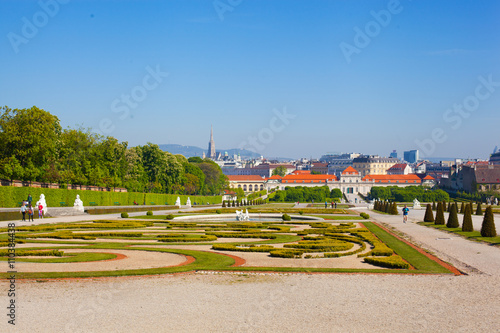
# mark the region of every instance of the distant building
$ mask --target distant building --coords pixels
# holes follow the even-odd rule
[[[489,160],[491,164],[499,164],[500,166],[500,151],[497,146],[495,148],[492,155],[490,156],[490,160]]]
[[[394,165],[387,170],[387,174],[390,175],[406,175],[410,173],[411,169],[408,164],[404,163],[399,163]]]
[[[360,172],[361,177],[368,175],[386,175],[389,168],[396,164],[400,162],[397,158],[393,158],[374,156],[361,156],[353,159],[353,167]]]
[[[213,159],[215,160],[217,156],[216,157],[216,153],[215,146],[213,136],[213,126],[211,126],[211,129],[210,140],[208,144],[208,150],[207,154],[208,158]]]
[[[343,153],[341,154],[331,154],[323,155],[320,159],[321,163],[322,162],[328,163],[328,174],[334,175],[338,178],[345,169],[350,166],[353,166],[353,159],[361,156],[361,154],[355,153]]]
[[[417,163],[419,160],[419,151],[417,150],[411,150],[409,151],[405,151],[404,154],[404,160],[409,163]]]
[[[462,168],[463,178],[463,189],[470,193],[487,191],[491,191],[500,192],[500,165],[495,165],[475,164],[468,166],[464,165]]]
[[[311,171],[315,173],[324,174],[328,174],[328,163],[314,162],[311,167]]]
[[[392,154],[391,152],[389,156],[389,157],[394,158],[398,158],[398,155],[396,150],[393,150]]]

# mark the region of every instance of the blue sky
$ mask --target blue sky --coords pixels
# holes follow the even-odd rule
[[[216,148],[225,149],[237,147],[251,148],[266,156],[318,157],[327,152],[357,152],[387,156],[395,148],[402,157],[403,150],[419,149],[428,156],[487,158],[500,138],[500,1],[329,1],[325,0],[107,1],[69,1],[65,0],[19,1],[0,1],[0,104],[15,108],[38,106],[58,116],[63,127],[89,127],[135,146],[148,142],[194,145],[206,148],[213,123]]]

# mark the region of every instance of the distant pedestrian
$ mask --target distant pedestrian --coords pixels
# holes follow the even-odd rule
[[[23,203],[21,207],[20,211],[22,215],[22,221],[25,221],[25,217],[27,210],[27,208],[24,202]]]
[[[27,202],[28,200],[28,206],[32,204],[32,197],[30,193],[28,196]]]
[[[403,222],[406,223],[408,219],[408,217],[409,207],[408,209],[406,204],[402,210],[403,212]]]
[[[27,209],[28,215],[28,221],[30,221],[34,222],[34,210],[31,204],[31,201],[28,206],[28,211]]]
[[[337,207],[337,203],[335,201],[335,210]]]
[[[38,206],[39,219],[43,219],[43,205],[40,203]]]
[[[328,205],[327,201],[325,201],[325,209],[327,209]]]

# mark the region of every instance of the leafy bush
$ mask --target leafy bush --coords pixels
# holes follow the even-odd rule
[[[173,220],[174,219],[174,215],[170,214],[168,214],[167,216],[166,214],[166,219],[169,220]]]
[[[365,219],[369,219],[370,218],[369,214],[363,212],[359,214],[361,215],[360,216],[364,218]]]
[[[298,213],[301,215],[305,214],[304,213],[304,211],[300,210]]]
[[[153,211],[147,211],[146,215],[148,216],[152,216],[153,215]]]
[[[177,237],[168,237],[171,235],[159,235],[158,237],[158,241],[161,242],[173,242],[171,243],[178,242],[202,242],[213,241],[217,240],[217,237],[212,235],[202,235],[198,237],[195,237],[198,235],[180,235]]]
[[[121,218],[128,218],[129,217],[128,213],[124,212],[121,213]]]
[[[458,228],[459,226],[458,218],[457,213],[457,206],[454,204],[451,205],[449,216],[448,219],[446,226],[449,228]]]
[[[478,202],[476,211],[475,215],[482,216],[483,214],[481,206],[481,202]]]
[[[217,214],[221,214],[221,210],[218,209],[214,212]]]
[[[58,250],[55,249],[51,250],[16,250],[15,255],[17,256],[15,257],[30,256],[55,256],[62,257],[64,253],[63,252],[63,251]],[[9,252],[6,248],[6,250],[0,250],[0,257],[5,257],[9,256]]]
[[[272,250],[270,251],[270,255],[271,257],[290,258],[301,258],[303,253],[304,252],[300,250],[296,250],[286,249],[288,250],[282,249],[275,249],[277,250]]]
[[[285,221],[291,221],[291,216],[287,214],[283,214],[282,216],[282,220]]]

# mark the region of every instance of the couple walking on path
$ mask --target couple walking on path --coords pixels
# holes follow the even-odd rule
[[[22,215],[22,221],[25,221],[26,214],[28,214],[28,221],[30,221],[34,222],[34,208],[32,205],[32,197],[29,193],[27,201],[23,201],[20,211]],[[39,214],[39,218],[43,218],[43,205],[40,203],[38,207]]]

